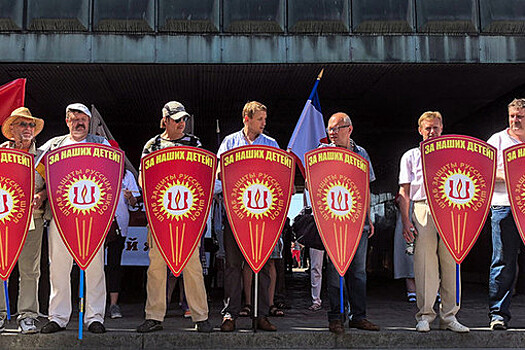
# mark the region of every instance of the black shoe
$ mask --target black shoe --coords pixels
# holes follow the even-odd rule
[[[196,328],[198,332],[206,333],[210,333],[213,331],[213,327],[208,320],[203,320],[205,321],[200,321],[196,323]]]
[[[145,333],[162,330],[163,329],[162,322],[155,320],[150,319],[146,319],[141,325],[137,327],[137,332],[141,333]]]
[[[89,332],[96,334],[101,334],[106,332],[106,330],[104,326],[101,322],[95,321],[93,321],[88,327]]]
[[[40,331],[40,333],[47,334],[54,333],[60,331],[65,330],[65,328],[61,327],[54,321],[50,321],[42,327]]]

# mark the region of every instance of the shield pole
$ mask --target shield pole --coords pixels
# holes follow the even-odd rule
[[[343,292],[343,285],[344,277],[342,276],[340,276],[340,312],[342,317],[342,321],[344,325],[344,306],[343,301],[344,303]]]
[[[7,316],[7,320],[11,320],[10,306],[9,301],[8,288],[8,284],[6,279],[4,282],[4,291],[6,308]]]
[[[258,309],[258,273],[259,272],[255,273],[255,282],[254,299],[253,303],[254,307],[253,326],[253,331],[256,332],[257,330]]]
[[[460,302],[460,264],[456,263],[456,305],[459,306]]]
[[[79,328],[78,339],[81,340],[83,339],[83,323],[84,303],[84,273],[85,273],[83,269],[80,269],[80,278],[79,295],[80,299],[79,304]]]

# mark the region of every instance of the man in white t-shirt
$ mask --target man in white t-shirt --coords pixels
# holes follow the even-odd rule
[[[436,317],[434,305],[438,291],[441,295],[441,304],[439,310],[440,328],[460,333],[469,332],[469,328],[458,322],[456,318],[459,307],[456,303],[456,264],[445,244],[440,238],[428,205],[424,184],[420,148],[416,147],[406,152],[401,158],[399,178],[399,203],[403,226],[403,236],[407,242],[412,242],[417,237],[414,255],[414,266],[416,289],[417,306],[419,310],[416,316],[417,324],[415,329],[419,332],[430,332],[430,324]],[[443,130],[442,115],[438,112],[424,112],[418,120],[418,130],[424,140],[440,136]],[[410,201],[414,201],[411,221],[409,213]]]
[[[489,308],[490,326],[492,330],[506,330],[511,317],[510,310],[511,297],[516,274],[517,258],[522,242],[515,222],[512,215],[505,180],[503,151],[512,146],[525,142],[525,98],[515,99],[508,105],[509,127],[492,135],[487,142],[497,148],[497,167],[496,180],[491,206],[492,241],[493,249],[489,281]]]
[[[54,333],[65,329],[70,319],[72,310],[71,299],[70,273],[73,265],[73,258],[67,249],[60,235],[54,219],[49,223],[48,234],[49,253],[50,293],[48,323],[42,327],[41,333]],[[104,249],[102,245],[85,272],[86,284],[86,292],[84,321],[91,333],[105,333],[104,321],[106,297],[106,289],[104,269]],[[89,129],[91,113],[87,107],[79,102],[66,106],[66,123],[69,129],[69,134],[52,138],[39,148],[40,151],[46,152],[69,145],[89,142],[110,145],[104,137],[89,134]]]

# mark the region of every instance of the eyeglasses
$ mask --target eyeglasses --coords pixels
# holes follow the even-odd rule
[[[180,123],[182,121],[186,122],[189,118],[187,117],[189,116],[184,116],[178,120],[173,120],[177,123]]]
[[[14,125],[18,125],[22,127],[23,128],[25,128],[29,126],[30,128],[34,128],[36,127],[36,123],[32,122],[17,122],[19,123],[14,123]]]
[[[343,128],[351,126],[351,125],[347,124],[349,125],[344,125],[338,126],[331,128],[326,128],[326,132],[329,133],[334,132],[332,133],[337,133],[339,132],[341,128]]]

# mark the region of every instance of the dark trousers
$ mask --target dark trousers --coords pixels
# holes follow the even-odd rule
[[[226,257],[226,264],[224,274],[224,299],[225,307],[222,314],[229,313],[233,318],[237,318],[241,308],[241,298],[243,290],[242,281],[242,267],[245,260],[238,246],[230,226],[226,221],[224,229],[224,242]],[[258,274],[259,281],[258,296],[258,316],[267,316],[269,312],[269,290],[270,280],[269,263],[267,262]]]
[[[125,241],[125,237],[119,236],[113,241],[107,244],[107,264],[106,268],[107,290],[109,293],[120,292],[121,290],[122,269],[121,264],[121,259]]]

